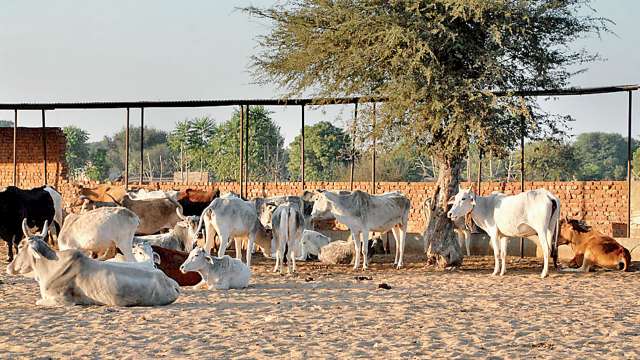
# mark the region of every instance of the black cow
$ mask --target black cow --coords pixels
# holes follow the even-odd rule
[[[5,191],[0,191],[0,237],[6,241],[8,246],[8,260],[13,261],[13,254],[12,243],[17,251],[18,245],[23,236],[22,225],[23,219],[27,218],[27,225],[31,228],[37,227],[40,232],[46,220],[50,225],[53,221],[55,213],[54,203],[50,194],[42,187],[26,190],[21,189],[14,186],[8,186]]]

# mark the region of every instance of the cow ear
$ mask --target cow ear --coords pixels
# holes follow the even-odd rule
[[[154,252],[153,253],[153,261],[155,264],[159,264],[161,263],[161,259],[158,253]]]
[[[205,255],[205,260],[212,264],[213,264],[213,260],[211,256],[207,255]]]

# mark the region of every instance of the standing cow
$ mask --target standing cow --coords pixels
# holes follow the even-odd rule
[[[460,187],[459,191],[449,202],[452,206],[448,213],[450,219],[455,220],[470,214],[474,223],[489,235],[494,253],[495,262],[493,275],[504,275],[506,268],[506,259],[507,241],[509,237],[520,237],[538,239],[543,250],[544,264],[541,277],[547,277],[548,271],[549,256],[551,253],[555,265],[557,261],[557,245],[560,217],[560,200],[554,195],[545,189],[530,190],[516,195],[509,196],[499,193],[493,193],[488,196],[478,196],[470,189],[464,189]],[[502,270],[500,270],[499,256],[501,260]]]
[[[287,261],[288,272],[292,273],[296,271],[296,267],[295,263],[296,257],[300,255],[296,251],[300,247],[299,245],[304,225],[304,219],[299,207],[287,202],[285,202],[277,207],[273,213],[272,222],[272,228],[274,240],[276,248],[276,263],[273,271],[283,273],[283,259],[286,246],[288,248],[287,257]]]
[[[23,236],[22,227],[22,221],[26,218],[28,227],[42,229],[44,223],[52,224],[56,215],[56,209],[54,200],[49,192],[44,186],[28,190],[24,190],[13,186],[9,186],[4,191],[0,191],[0,237],[6,241],[8,246],[8,260],[12,262],[14,247],[17,253],[18,245]]]

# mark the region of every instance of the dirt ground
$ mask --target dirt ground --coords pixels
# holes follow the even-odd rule
[[[0,358],[70,357],[111,358],[253,358],[489,358],[636,358],[640,356],[640,278],[637,273],[599,272],[584,274],[551,273],[548,279],[539,279],[541,267],[537,259],[510,259],[505,277],[491,277],[492,258],[469,257],[460,270],[440,272],[427,269],[418,257],[409,257],[407,269],[393,270],[390,257],[377,257],[369,272],[352,271],[350,266],[327,266],[316,263],[301,263],[298,276],[282,276],[271,273],[272,261],[257,259],[250,288],[243,290],[219,291],[184,289],[180,297],[173,305],[153,308],[116,308],[93,306],[85,307],[45,308],[34,305],[40,294],[35,280],[0,274]],[[6,259],[6,247],[2,243],[0,257]],[[371,280],[357,280],[356,276],[371,276]],[[379,289],[381,283],[387,283],[392,289]]]

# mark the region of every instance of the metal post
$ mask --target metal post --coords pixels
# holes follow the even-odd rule
[[[42,135],[43,151],[44,173],[44,185],[48,185],[47,157],[47,134],[46,129],[45,110],[43,109],[41,110],[42,130]]]
[[[130,112],[130,108],[126,108],[126,117],[125,140],[125,166],[124,183],[124,187],[125,191],[128,190],[129,170],[129,128]]]
[[[521,117],[521,129],[520,148],[521,156],[520,163],[521,161],[520,168],[520,191],[523,192],[525,191],[525,138],[526,130],[525,121],[525,117],[523,114]],[[520,258],[524,258],[524,239],[522,236],[520,239]]]
[[[628,144],[627,151],[628,163],[627,186],[628,193],[627,204],[627,237],[631,237],[631,200],[632,166],[633,155],[632,150],[632,137],[631,133],[632,121],[632,91],[628,91]]]
[[[240,174],[239,178],[240,186],[240,197],[244,199],[244,107],[242,104],[240,107]]]
[[[301,194],[305,189],[305,153],[304,155],[305,149],[305,135],[304,131],[305,123],[305,115],[304,104],[301,107],[301,135],[300,150],[301,154],[300,161],[301,186]]]
[[[140,134],[140,166],[139,185],[143,184],[144,162],[144,108],[140,108],[141,114],[140,125],[141,123]]]
[[[482,177],[482,167],[483,151],[479,149],[479,160],[478,165],[477,184],[477,195],[480,196],[482,195],[481,189]]]
[[[16,108],[14,111],[14,121],[13,142],[13,186],[18,186],[17,183],[17,135],[18,115],[18,111]]]
[[[371,194],[376,194],[376,138],[375,134],[376,122],[376,104],[374,101],[373,105],[372,120],[372,138],[373,142],[372,146],[371,179]]]
[[[246,138],[245,151],[245,196],[248,200],[249,197],[249,193],[248,195],[249,189],[248,190],[249,182],[249,143],[250,121],[250,110],[249,105],[246,105],[246,124],[245,129],[246,127],[245,134]]]
[[[351,151],[350,184],[350,191],[353,191],[354,184],[355,162],[355,142],[356,130],[357,114],[358,108],[358,104],[356,101],[355,106],[354,115],[354,119],[352,129],[352,133],[351,144],[352,148]]]

